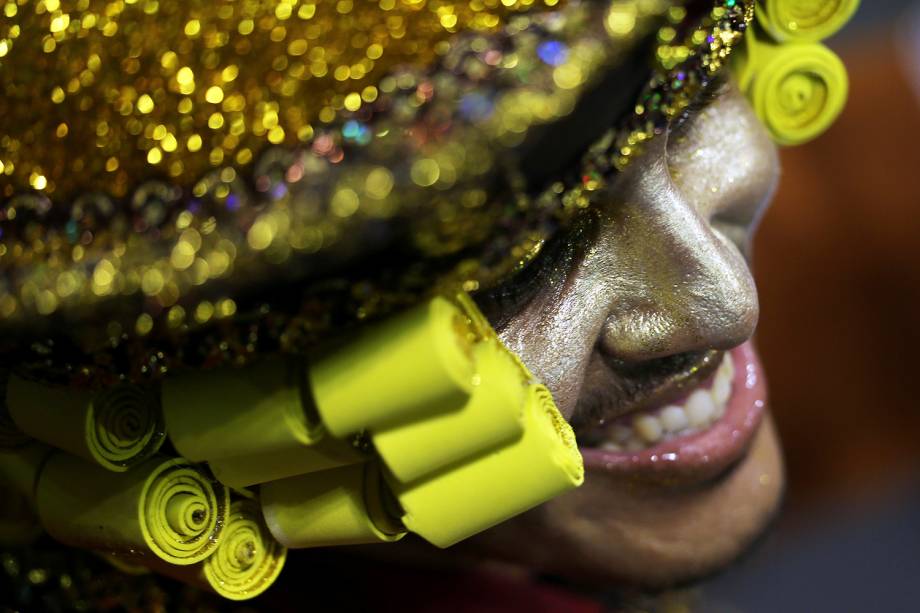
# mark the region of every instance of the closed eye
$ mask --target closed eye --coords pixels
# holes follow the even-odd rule
[[[694,119],[710,106],[726,94],[729,90],[729,78],[724,71],[719,73],[702,89],[696,95],[680,115],[669,124],[668,129],[669,138],[675,138],[679,139],[684,136],[691,127]]]

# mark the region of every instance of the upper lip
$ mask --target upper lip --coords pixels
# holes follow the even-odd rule
[[[597,370],[602,370],[603,390],[599,392],[589,390],[581,396],[570,421],[577,435],[590,438],[591,431],[600,428],[614,420],[631,413],[665,405],[687,395],[713,374],[721,362],[724,351],[711,350],[703,352],[682,354],[634,365],[624,363],[611,357],[601,356],[595,363],[595,372],[589,374],[598,375]],[[595,379],[594,386],[599,386]]]

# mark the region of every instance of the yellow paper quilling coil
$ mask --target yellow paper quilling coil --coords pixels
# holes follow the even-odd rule
[[[25,445],[34,440],[34,439],[20,430],[13,421],[5,407],[5,394],[0,409],[0,450],[11,449],[17,448]]]
[[[455,305],[443,298],[438,297],[367,330],[343,348],[327,356],[310,368],[309,377],[312,394],[323,423],[332,435],[342,437],[367,429],[385,428],[430,414],[435,410],[447,411],[459,408],[466,403],[472,390],[473,365],[471,355],[471,333],[468,320]]]
[[[473,392],[468,402],[460,409],[447,412],[437,412],[432,416],[405,423],[383,431],[371,433],[374,446],[388,468],[400,482],[408,483],[463,459],[473,457],[519,438],[523,434],[524,406],[527,377],[510,353],[496,338],[478,343],[473,350],[476,372]]]
[[[7,408],[13,421],[23,432],[36,439],[93,462],[111,471],[125,471],[153,455],[161,446],[166,436],[157,394],[149,388],[127,384],[119,384],[95,393],[63,387],[52,387],[24,380],[12,375],[7,386]]]
[[[229,490],[216,482],[200,468],[180,458],[153,457],[128,472],[115,473],[65,453],[57,452],[47,460],[38,481],[36,503],[41,524],[53,538],[65,544],[130,557],[156,557],[174,565],[192,565],[212,554],[226,523],[229,504]]]
[[[468,292],[460,291],[452,295],[452,302],[457,306],[464,317],[468,320],[468,324],[475,340],[478,341],[498,338],[497,334]]]
[[[258,502],[250,500],[241,500],[231,503],[229,516],[216,551],[202,565],[203,576],[208,585],[219,595],[232,600],[246,600],[258,596],[272,585],[283,569],[287,552],[286,548],[277,542],[265,525]]]
[[[7,449],[11,449],[23,446],[35,440],[20,430],[13,421],[6,407],[6,395],[7,384],[9,377],[9,372],[0,370],[0,451]]]
[[[43,532],[36,515],[35,490],[38,478],[45,461],[53,449],[35,442],[15,449],[0,450],[0,517],[0,545],[15,546],[31,543]]]
[[[755,28],[751,28],[745,38],[745,42],[733,55],[733,64],[740,86],[760,119],[778,144],[788,146],[802,144],[819,136],[836,120],[844,108],[848,93],[848,78],[845,66],[833,52],[819,43],[777,44],[769,41]]]
[[[363,464],[338,468],[267,483],[262,486],[260,492],[263,515],[270,531],[279,542],[290,548],[299,548],[392,542],[404,537],[405,529],[388,513],[391,503],[385,498],[386,492],[378,464],[370,462]]]
[[[321,438],[322,430],[305,390],[305,369],[296,363],[276,359],[264,361],[242,369],[226,369],[193,373],[165,380],[162,387],[163,410],[171,441],[183,457],[196,462],[285,451],[312,444]]]
[[[456,304],[462,313],[467,319],[477,341],[488,340],[498,340],[498,335],[494,329],[473,299],[467,292],[461,291],[456,293],[452,296],[454,304]],[[521,359],[516,353],[509,351],[509,353],[530,382],[534,382],[535,378]]]
[[[283,569],[288,550],[275,540],[265,525],[258,502],[253,500],[236,500],[231,503],[227,520],[214,553],[205,560],[191,566],[178,566],[166,564],[159,560],[145,560],[145,568],[173,578],[192,586],[212,591],[225,598],[236,601],[248,600],[261,594],[273,584]],[[110,561],[114,564],[134,564],[130,558],[113,557]]]
[[[24,497],[33,509],[35,508],[35,492],[39,476],[47,459],[54,449],[42,444],[34,442],[16,449],[0,450],[0,475],[7,486]]]
[[[831,36],[843,28],[853,15],[859,6],[859,0],[757,0],[755,14],[761,26],[778,42],[794,41],[799,42],[817,42]]]
[[[583,463],[571,428],[556,408],[549,391],[542,384],[528,387],[524,434],[520,439],[496,451],[456,466],[418,482],[406,484],[388,475],[388,480],[404,512],[402,520],[407,529],[440,547],[447,547],[521,513],[580,485],[584,477]]]
[[[229,487],[241,488],[303,474],[322,471],[337,467],[364,462],[369,458],[349,442],[327,436],[311,444],[270,452],[246,456],[228,457],[209,461],[209,466],[217,479]]]

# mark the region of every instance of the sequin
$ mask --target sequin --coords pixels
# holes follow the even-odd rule
[[[551,231],[591,204],[594,195],[676,116],[719,69],[750,18],[753,3],[683,2],[620,0],[609,2],[394,0],[364,3],[295,1],[139,2],[85,0],[49,5],[47,0],[24,0],[0,27],[4,95],[0,96],[0,213],[0,325],[10,332],[2,349],[28,371],[77,383],[160,376],[175,368],[244,362],[261,351],[303,351],[331,331],[401,308],[443,284],[458,284],[471,291],[497,282],[532,259]],[[624,124],[600,136],[570,180],[557,176],[539,193],[524,190],[518,148],[533,130],[571,113],[580,96],[649,34],[658,32],[650,82]],[[321,262],[337,261],[344,271],[361,251],[385,248],[396,227],[406,255],[377,270],[353,268],[344,276],[328,276]],[[53,333],[23,352],[17,333],[43,339],[50,324]],[[222,318],[204,317],[208,304],[229,305]]]

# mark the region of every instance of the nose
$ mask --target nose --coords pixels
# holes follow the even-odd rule
[[[605,253],[609,287],[608,310],[600,332],[599,345],[603,352],[624,362],[640,362],[683,353],[730,348],[740,344],[751,336],[756,326],[759,310],[755,285],[744,257],[726,237],[715,231],[696,205],[685,198],[671,180],[664,155],[659,162],[643,169],[642,173],[627,174],[616,191],[617,199],[602,210],[596,246]]]

